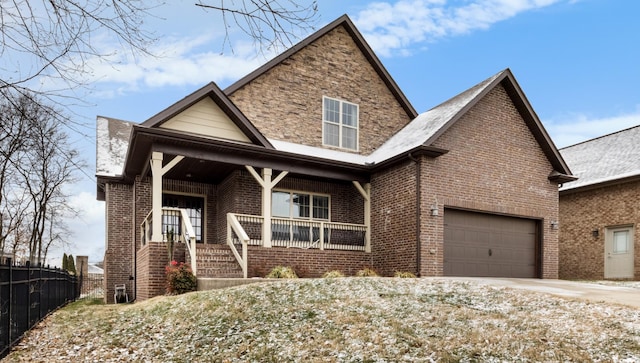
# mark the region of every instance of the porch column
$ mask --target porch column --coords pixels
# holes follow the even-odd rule
[[[371,251],[371,210],[370,187],[370,183],[365,183],[364,187],[357,181],[353,181],[353,183],[356,188],[362,196],[364,200],[364,223],[366,227],[365,236],[365,252],[370,253]]]
[[[274,179],[272,179],[272,168],[263,168],[262,173],[262,177],[258,174],[252,166],[245,166],[246,168],[254,178],[262,187],[262,208],[263,226],[262,231],[263,247],[272,247],[271,238],[272,237],[271,232],[271,195],[273,187],[287,175],[289,171],[283,171]]]
[[[163,241],[162,224],[162,185],[163,175],[165,174],[184,158],[184,156],[177,156],[166,165],[163,168],[163,153],[159,152],[153,152],[150,160],[152,177],[152,235],[151,240],[158,242]]]

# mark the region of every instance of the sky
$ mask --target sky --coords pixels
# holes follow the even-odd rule
[[[560,148],[640,124],[640,22],[636,20],[640,10],[640,2],[617,0],[464,0],[344,1],[320,0],[316,30],[344,14],[348,14],[417,111],[424,112],[502,70],[510,68],[553,141]],[[101,261],[104,253],[104,202],[96,201],[95,166],[95,120],[97,115],[142,122],[211,81],[223,89],[267,61],[276,54],[257,55],[252,42],[231,30],[232,52],[223,48],[223,34],[218,15],[194,6],[192,1],[180,1],[158,7],[145,23],[160,39],[151,49],[162,57],[129,57],[110,40],[96,37],[99,46],[108,51],[115,51],[113,56],[88,60],[93,70],[87,80],[92,87],[84,99],[89,104],[73,110],[80,121],[86,123],[88,136],[75,136],[76,144],[89,165],[80,176],[81,180],[69,188],[71,204],[81,210],[81,217],[68,222],[75,232],[67,251],[77,255],[89,255],[91,262]],[[55,265],[63,251],[53,251],[50,262]]]

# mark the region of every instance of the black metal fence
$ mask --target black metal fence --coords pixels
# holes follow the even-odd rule
[[[0,265],[0,359],[9,353],[10,349],[22,336],[26,332],[50,312],[67,303],[74,300],[79,296],[78,279],[67,272],[56,268],[26,266],[13,266],[10,261],[4,265]]]

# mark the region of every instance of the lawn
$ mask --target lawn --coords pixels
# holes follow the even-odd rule
[[[628,307],[566,299],[539,293],[450,280],[381,278],[338,278],[285,280],[218,290],[155,298],[144,302],[119,306],[93,305],[83,302],[76,302],[53,314],[27,335],[23,341],[5,360],[9,362],[129,361],[178,362],[431,362],[573,361],[640,362],[640,310]]]

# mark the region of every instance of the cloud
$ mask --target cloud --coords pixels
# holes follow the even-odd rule
[[[195,37],[166,37],[149,51],[156,56],[146,55],[139,55],[134,58],[127,52],[119,51],[117,46],[106,42],[101,45],[102,53],[110,55],[90,59],[85,63],[91,71],[91,75],[86,81],[93,84],[115,84],[120,85],[100,95],[104,97],[121,95],[128,92],[144,89],[166,87],[201,85],[212,81],[219,83],[236,80],[249,73],[265,62],[265,58],[256,56],[255,48],[251,43],[239,42],[233,44],[233,54],[222,54],[210,50],[219,48],[219,39],[211,35],[199,35]],[[266,58],[272,54],[265,54]]]
[[[398,54],[409,54],[409,48],[419,43],[432,42],[441,38],[450,37],[469,33],[473,31],[486,29],[495,23],[511,18],[523,12],[545,7],[564,0],[478,0],[459,2],[440,0],[404,0],[393,3],[387,2],[377,2],[369,5],[354,17],[354,22],[377,54],[387,57]]]
[[[573,114],[555,117],[551,119],[542,121],[544,125],[557,147],[561,148],[602,136],[631,127],[640,125],[640,104],[637,110],[633,112],[603,118],[591,117],[581,114]]]

